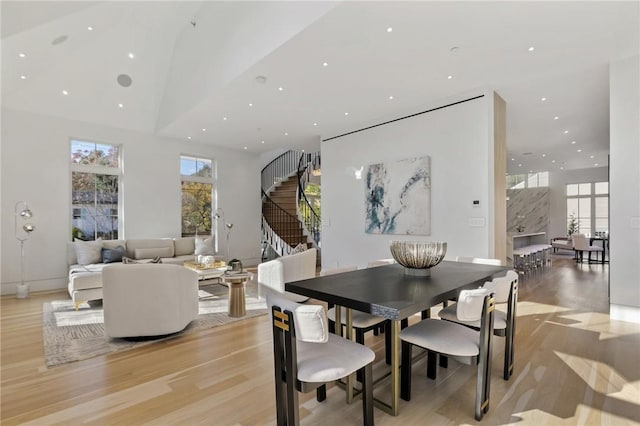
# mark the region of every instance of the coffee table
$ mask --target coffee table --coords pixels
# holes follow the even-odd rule
[[[217,279],[219,283],[221,278],[224,275],[227,269],[227,266],[217,267],[211,267],[201,266],[197,264],[193,261],[185,261],[183,266],[195,271],[197,273],[199,281],[204,281],[206,280]]]
[[[235,273],[231,272],[227,272],[220,278],[228,285],[229,291],[229,296],[228,315],[231,317],[241,317],[246,315],[245,290],[245,283],[252,278],[252,274],[248,272],[239,272]]]

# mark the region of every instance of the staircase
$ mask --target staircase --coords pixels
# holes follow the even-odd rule
[[[289,151],[277,158],[264,168],[262,172],[262,224],[263,238],[279,256],[288,254],[299,244],[304,244],[308,246],[318,247],[319,229],[319,220],[315,214],[311,215],[309,211],[310,207],[304,194],[304,190],[310,169],[319,163],[319,156],[315,154],[307,154],[303,152]],[[315,216],[312,225],[309,220],[309,216]],[[304,223],[299,219],[305,217]],[[310,159],[315,159],[311,163]]]

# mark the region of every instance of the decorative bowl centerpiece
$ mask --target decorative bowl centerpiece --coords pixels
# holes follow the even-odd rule
[[[391,241],[390,246],[390,250],[393,257],[398,263],[405,267],[405,274],[417,276],[430,276],[430,269],[440,263],[443,259],[446,253],[448,243],[439,241]]]

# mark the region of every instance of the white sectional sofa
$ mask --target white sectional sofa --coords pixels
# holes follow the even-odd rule
[[[160,257],[163,264],[171,264],[182,265],[185,261],[194,259],[195,247],[195,237],[184,237],[172,239],[168,238],[117,240],[102,240],[102,247],[108,249],[114,249],[120,246],[125,248],[124,256],[131,259],[138,260],[142,263],[156,257]],[[67,242],[67,260],[69,267],[68,291],[77,309],[80,303],[92,300],[102,299],[103,295],[102,280],[102,269],[111,263],[102,263],[78,264],[75,242]]]

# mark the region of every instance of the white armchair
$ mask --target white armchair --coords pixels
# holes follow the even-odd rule
[[[258,293],[260,298],[265,298],[269,291],[274,291],[282,294],[287,298],[296,302],[303,302],[307,300],[307,297],[291,293],[285,291],[285,283],[316,277],[316,264],[317,250],[313,247],[302,252],[278,258],[258,265]]]
[[[110,337],[158,336],[174,333],[182,330],[198,316],[198,280],[196,272],[179,265],[163,264],[114,264],[104,267],[102,274],[104,322],[105,334]]]

